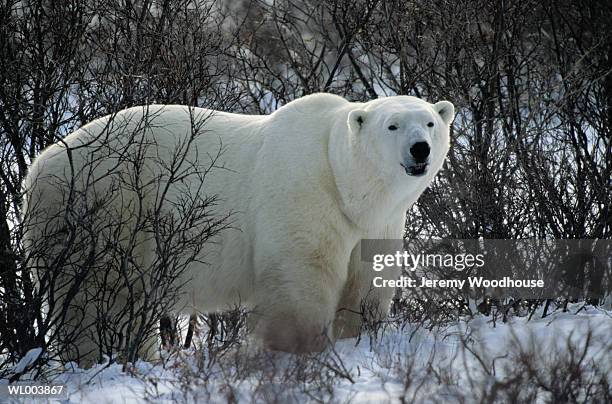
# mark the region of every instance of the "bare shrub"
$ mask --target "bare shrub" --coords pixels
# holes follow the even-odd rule
[[[25,250],[23,236],[40,224],[20,207],[29,186],[22,184],[32,161],[41,151],[92,120],[134,105],[181,103],[189,105],[206,105],[230,110],[241,94],[230,90],[232,72],[224,56],[233,43],[232,35],[225,25],[225,16],[214,2],[134,2],[129,5],[111,0],[100,2],[58,2],[35,0],[24,2],[7,1],[0,4],[0,84],[0,318],[0,374],[10,374],[11,366],[35,347],[48,348],[62,338],[69,345],[75,327],[63,327],[63,321],[78,323],[87,308],[75,298],[85,279],[92,284],[92,297],[100,302],[96,309],[87,307],[97,322],[89,334],[108,346],[131,346],[121,356],[134,358],[135,350],[157,320],[142,314],[141,306],[122,306],[131,299],[116,300],[115,292],[133,294],[137,301],[150,303],[155,310],[165,310],[167,303],[155,303],[158,291],[136,294],[117,285],[121,280],[140,278],[148,264],[161,270],[156,276],[140,280],[140,287],[153,288],[172,280],[173,276],[165,271],[178,273],[185,263],[173,255],[183,247],[192,248],[211,234],[189,234],[188,221],[211,221],[211,232],[216,227],[214,220],[203,213],[205,206],[215,206],[214,194],[185,200],[185,209],[174,218],[164,211],[170,202],[159,200],[159,212],[138,211],[136,205],[130,208],[137,216],[126,220],[106,209],[121,187],[143,197],[149,186],[136,176],[123,178],[115,173],[105,178],[118,186],[108,195],[91,195],[86,188],[62,187],[74,175],[85,174],[86,168],[57,179],[58,188],[49,194],[73,205],[44,230],[47,240],[36,238]],[[147,264],[131,262],[132,253],[140,248],[147,237],[130,238],[127,234],[142,234],[149,230],[158,248],[157,257]],[[142,169],[142,162],[136,157],[129,163],[135,173]],[[87,275],[106,272],[112,266],[109,279]],[[57,358],[56,352],[40,356],[41,362]],[[131,319],[122,325],[114,324],[124,314]],[[105,326],[113,328],[111,337],[100,331]],[[112,350],[102,348],[97,354],[110,356]],[[180,282],[176,282],[160,288],[177,288]],[[125,149],[139,149],[135,141]],[[176,162],[180,161],[181,150],[176,150]],[[166,167],[168,176],[177,168]],[[37,271],[43,266],[51,267],[49,271]],[[101,162],[91,160],[90,169]],[[127,327],[135,332],[128,336]],[[28,209],[37,209],[35,202]],[[64,309],[58,302],[66,302]]]
[[[28,267],[35,275],[37,295],[45,299],[42,304],[46,312],[40,324],[51,357],[89,363],[107,358],[131,363],[157,349],[155,336],[160,319],[165,313],[172,312],[183,284],[189,280],[183,275],[190,264],[203,261],[202,251],[208,241],[228,226],[228,214],[220,215],[214,209],[218,202],[216,197],[205,195],[206,174],[214,168],[222,150],[198,161],[193,158],[198,155],[195,140],[204,133],[207,116],[190,110],[191,133],[176,136],[169,158],[162,158],[158,148],[169,146],[157,144],[148,134],[160,110],[151,111],[144,106],[142,119],[129,128],[115,117],[110,117],[104,130],[86,145],[71,145],[59,151],[60,159],[64,152],[72,172],[65,178],[41,171],[29,184],[27,205],[24,219]],[[127,132],[128,136],[114,137]]]
[[[509,335],[498,335],[510,342],[502,347],[492,341],[482,340],[478,334],[470,331],[469,327],[464,334],[455,328],[451,332],[437,331],[432,335],[423,330],[414,333],[415,337],[409,344],[406,339],[388,339],[374,350],[374,362],[371,369],[387,369],[388,373],[383,376],[381,382],[396,380],[402,383],[403,391],[398,397],[401,402],[412,402],[424,400],[431,402],[552,402],[608,402],[610,398],[610,379],[608,371],[612,351],[605,330],[587,330],[583,338],[577,338],[571,331],[564,339],[549,338],[550,344],[542,344],[543,340],[532,332],[521,336],[510,330]]]
[[[612,152],[610,131],[612,96],[611,42],[607,32],[612,15],[609,2],[584,0],[504,2],[485,1],[305,0],[220,2],[214,1],[85,1],[11,0],[0,3],[0,374],[8,374],[11,367],[33,348],[46,346],[71,329],[61,327],[61,318],[82,317],[82,304],[72,304],[73,317],[47,298],[51,285],[64,284],[52,301],[72,301],[88,272],[106,271],[111,262],[123,278],[138,277],[145,268],[141,265],[121,266],[144,241],[137,238],[118,245],[112,233],[150,227],[161,256],[168,256],[180,243],[171,234],[179,235],[168,217],[143,215],[129,223],[106,212],[106,226],[86,217],[92,207],[104,211],[106,195],[98,195],[96,203],[80,191],[63,196],[79,203],[65,216],[66,232],[48,228],[50,239],[33,245],[36,254],[25,252],[23,236],[34,223],[22,209],[22,186],[32,160],[47,147],[95,118],[135,105],[179,103],[239,112],[268,113],[290,100],[317,91],[330,91],[357,101],[398,94],[452,100],[458,108],[450,154],[445,169],[408,214],[405,235],[444,238],[610,238]],[[503,321],[513,312],[534,317],[567,306],[569,300],[539,299],[515,308],[518,301],[497,301],[486,296],[429,296],[416,294],[396,299],[393,316],[432,327],[481,312]],[[152,317],[131,323],[138,336],[127,336],[124,326],[113,326],[118,337],[95,336],[111,345],[139,340],[155,321]],[[114,321],[101,314],[120,305],[109,290],[100,291],[99,320],[111,325]],[[70,263],[72,273],[51,271],[53,277],[29,270],[35,261],[56,268]],[[610,275],[592,278],[591,284],[609,300]],[[137,178],[117,179],[117,184],[143,193]],[[380,323],[366,324],[363,335],[377,336]],[[99,244],[104,243],[115,260],[103,260]],[[568,279],[590,275],[583,266]],[[45,248],[46,243],[57,245],[66,244],[60,252]],[[161,284],[162,277],[141,282],[148,285]],[[50,321],[46,313],[57,313],[58,321]],[[598,306],[603,300],[589,298],[587,302]],[[134,350],[129,348],[123,356],[134,358]],[[138,306],[127,317],[138,318]],[[154,258],[159,269],[165,259]]]
[[[323,352],[305,355],[296,355],[262,350],[247,337],[247,321],[248,311],[238,307],[226,313],[199,316],[199,325],[194,334],[194,345],[188,349],[174,351],[164,364],[165,369],[171,371],[174,377],[162,380],[148,375],[142,375],[147,386],[146,399],[153,402],[162,399],[171,399],[180,402],[189,402],[202,400],[213,400],[223,397],[230,402],[301,402],[305,400],[317,402],[327,402],[334,397],[334,387],[345,381],[354,384],[355,370],[348,367],[344,362],[343,355],[331,348]],[[165,384],[173,392],[170,397],[161,390],[160,386]]]

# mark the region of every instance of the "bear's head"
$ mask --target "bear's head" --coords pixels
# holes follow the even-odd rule
[[[432,178],[442,166],[449,149],[449,127],[454,117],[454,105],[446,100],[432,104],[418,98],[409,96],[394,96],[375,100],[360,105],[348,113],[348,125],[353,144],[356,145],[378,171],[377,175],[395,184],[428,179]]]

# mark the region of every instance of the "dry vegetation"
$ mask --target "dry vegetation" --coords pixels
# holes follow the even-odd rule
[[[89,301],[103,312],[115,300],[117,290],[131,290],[142,272],[155,274],[139,294],[128,293],[130,313],[118,311],[90,329],[107,337],[98,354],[132,363],[181,288],[173,282],[198,246],[227,225],[226,219],[208,217],[216,197],[203,192],[200,200],[187,201],[183,217],[163,218],[159,212],[143,212],[136,224],[117,222],[112,215],[91,215],[88,206],[104,207],[104,199],[79,203],[60,220],[64,230],[50,228],[48,237],[26,255],[23,236],[31,219],[22,209],[24,179],[31,161],[45,148],[91,120],[134,105],[176,103],[243,113],[269,113],[284,103],[313,92],[328,91],[356,101],[397,94],[452,100],[459,111],[452,130],[453,145],[444,171],[407,216],[406,233],[411,237],[518,239],[523,238],[609,239],[612,235],[612,69],[611,4],[606,1],[415,1],[394,0],[196,1],[102,0],[96,1],[2,0],[0,7],[0,376],[18,379],[11,367],[33,347],[43,347],[44,354],[29,367],[41,370],[58,360],[78,336],[69,334],[67,312],[83,282],[95,282]],[[475,369],[432,361],[424,367],[411,355],[376,354],[375,358],[405,383],[405,401],[428,390],[438,402],[451,397],[459,402],[522,401],[539,398],[551,402],[610,402],[609,377],[599,364],[585,360],[590,340],[570,341],[559,353],[534,351],[518,345],[507,349],[513,365],[500,371],[476,345],[459,351],[477,358]],[[246,353],[243,315],[238,312],[205,316],[196,346],[168,360],[166,366],[178,366],[183,395],[190,397],[195,386],[222,392],[229,402],[247,398],[239,387],[244,380],[258,380],[248,399],[271,401],[330,400],[339,381],[352,381],[357,375],[333,349],[320,356],[281,359],[261,353]],[[375,348],[389,330],[441,330],[454,321],[479,310],[503,322],[511,315],[541,316],[568,306],[566,300],[488,302],[484,296],[400,297],[394,302],[391,321],[366,325],[361,336]],[[137,235],[149,230],[159,238],[159,253],[150,269],[125,264],[132,253],[112,242],[110,235],[126,227],[136,249]],[[588,303],[598,306],[609,293],[611,279],[609,273],[597,282],[601,289]],[[209,221],[209,233],[190,234],[188,222]],[[86,276],[93,271],[122,274],[112,282]],[[488,380],[466,391],[455,388],[467,380]],[[141,194],[146,184],[130,181],[121,183]],[[90,235],[88,246],[71,243],[82,233]],[[74,189],[65,200],[78,200],[83,194]],[[58,308],[56,292],[69,295]],[[140,328],[133,340],[125,329]],[[281,383],[300,384],[297,389],[285,389]],[[94,249],[107,236],[106,250]],[[189,355],[188,365],[181,365],[180,356]],[[191,175],[206,175],[191,167]],[[142,161],[133,160],[134,173]]]

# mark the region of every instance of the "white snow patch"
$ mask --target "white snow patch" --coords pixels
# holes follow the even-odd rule
[[[543,319],[514,317],[506,323],[499,322],[493,324],[490,317],[479,316],[467,321],[459,321],[442,330],[432,331],[414,326],[388,328],[373,340],[367,337],[338,341],[325,362],[338,365],[319,368],[321,380],[297,379],[296,356],[285,354],[274,354],[262,362],[253,363],[253,369],[246,371],[233,365],[230,359],[223,364],[215,363],[202,373],[195,373],[191,379],[187,375],[197,369],[194,351],[186,352],[182,359],[171,361],[164,366],[140,361],[133,368],[132,374],[123,373],[121,364],[99,365],[91,369],[66,370],[57,377],[56,383],[67,383],[70,394],[68,402],[73,403],[208,402],[226,402],[231,399],[239,402],[266,401],[266,396],[285,402],[312,401],[312,396],[325,401],[360,403],[385,402],[394,403],[405,397],[406,401],[424,402],[433,396],[438,401],[454,397],[475,383],[482,385],[491,384],[515,365],[508,353],[513,346],[536,355],[548,353],[553,356],[567,349],[568,340],[581,344],[590,329],[592,348],[587,353],[588,359],[607,366],[607,376],[612,374],[611,348],[612,312],[588,307],[575,314],[579,306],[571,306],[570,312],[553,314]],[[447,384],[432,383],[427,376],[427,369],[432,367],[458,376],[456,382]],[[247,351],[237,353],[232,359],[251,360]],[[465,339],[479,357],[462,348]],[[36,357],[34,352],[17,365],[25,367],[26,359]],[[337,372],[346,370],[348,377],[338,376]],[[465,369],[473,370],[468,381]]]

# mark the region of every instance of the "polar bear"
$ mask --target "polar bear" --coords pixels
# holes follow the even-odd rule
[[[125,148],[146,119],[148,129],[142,131],[147,147],[145,168],[138,175],[151,177],[149,195],[157,196],[162,188],[177,210],[186,194],[218,195],[215,215],[230,215],[232,226],[218,234],[202,253],[206,258],[191,262],[180,282],[185,284],[182,300],[177,305],[177,310],[208,312],[223,310],[240,303],[252,309],[253,334],[267,349],[294,352],[320,351],[333,339],[357,336],[362,318],[359,312],[365,298],[386,309],[394,291],[389,288],[372,289],[373,271],[360,263],[359,242],[363,239],[400,239],[403,233],[406,212],[428,186],[442,166],[449,148],[449,127],[454,117],[454,105],[446,100],[433,104],[411,96],[392,96],[363,103],[351,102],[333,94],[319,93],[298,98],[266,116],[250,116],[175,105],[153,105],[131,108],[91,122],[41,153],[33,163],[25,183],[27,197],[23,212],[44,217],[29,228],[26,238],[32,246],[47,224],[44,218],[63,220],[70,186],[78,188],[88,181],[96,182],[86,196],[110,195],[118,184],[99,179],[112,171],[127,175],[130,169],[117,157],[139,152]],[[211,167],[202,183],[189,176],[165,189],[167,178],[155,175],[156,167],[169,165],[175,149],[189,143],[185,160],[192,166]],[[130,192],[122,192],[117,205],[118,215],[133,215]],[[144,243],[136,259],[146,261],[156,246]],[[201,134],[187,142],[196,120],[203,122]],[[154,205],[154,197],[139,202]],[[398,274],[385,271],[385,277],[394,278]]]

